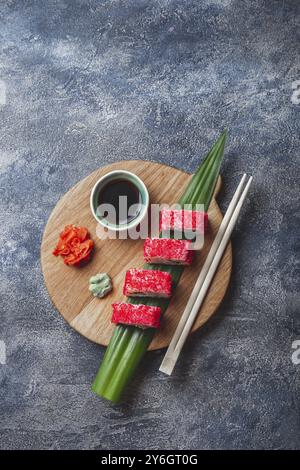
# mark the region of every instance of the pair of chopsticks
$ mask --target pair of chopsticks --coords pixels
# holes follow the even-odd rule
[[[231,201],[203,266],[182,316],[166,353],[162,362],[159,370],[169,375],[171,375],[180,353],[193,325],[206,294],[229,240],[252,181],[252,175],[244,188],[244,184],[247,176],[248,175],[244,174]]]

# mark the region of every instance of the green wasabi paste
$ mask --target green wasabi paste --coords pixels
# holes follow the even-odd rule
[[[99,273],[94,276],[91,277],[89,281],[89,291],[96,297],[102,298],[108,294],[112,289],[112,282],[110,276],[106,273]]]

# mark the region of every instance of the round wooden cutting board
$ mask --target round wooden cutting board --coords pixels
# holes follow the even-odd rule
[[[108,345],[115,325],[110,323],[112,302],[125,300],[122,290],[126,269],[143,266],[143,240],[100,240],[96,234],[96,222],[90,211],[89,199],[91,190],[96,181],[107,172],[118,169],[129,170],[138,175],[145,183],[149,191],[151,203],[163,203],[172,204],[177,202],[191,177],[191,175],[177,169],[157,163],[137,160],[117,162],[101,168],[97,170],[70,189],[59,201],[50,216],[44,232],[41,248],[41,262],[46,285],[53,303],[64,318],[73,328],[87,338],[101,345]],[[206,235],[204,248],[196,256],[193,265],[185,269],[168,309],[163,318],[161,327],[157,332],[149,348],[151,350],[162,348],[169,344],[196,280],[222,219],[222,215],[214,198],[209,209],[209,229]],[[82,267],[65,266],[61,257],[55,257],[52,253],[61,231],[68,223],[87,227],[95,244],[94,254],[90,262]],[[201,327],[214,313],[225,295],[231,274],[232,260],[231,243],[226,250],[194,326],[193,331]],[[100,299],[93,297],[88,289],[89,278],[100,271],[109,273],[113,281],[113,290],[107,297]],[[215,195],[219,189],[221,183],[219,179]]]

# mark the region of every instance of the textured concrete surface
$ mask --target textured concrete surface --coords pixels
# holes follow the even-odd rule
[[[107,449],[213,449],[235,448],[294,449],[300,447],[300,366],[292,363],[292,342],[300,339],[299,292],[299,129],[300,95],[294,82],[300,79],[299,47],[300,5],[298,1],[178,0],[48,0],[3,0],[0,6],[0,162],[0,196],[1,304],[0,333],[1,349],[0,372],[0,448]],[[158,372],[162,352],[148,354],[124,405],[112,406],[90,393],[90,385],[105,350],[83,339],[68,326],[51,304],[44,286],[39,261],[39,252],[42,232],[52,208],[69,187],[101,165],[122,159],[140,158],[169,163],[192,172],[213,141],[226,126],[230,136],[222,169],[224,187],[220,198],[221,206],[225,208],[242,173],[246,171],[254,175],[254,184],[249,201],[233,237],[234,267],[230,290],[216,316],[190,340],[173,376],[169,379]]]

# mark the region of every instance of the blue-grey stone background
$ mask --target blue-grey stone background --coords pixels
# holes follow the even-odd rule
[[[300,63],[299,59],[300,3],[296,0],[275,1],[203,0],[2,0],[0,6],[0,191],[1,308],[0,331],[2,358],[0,364],[0,449],[218,449],[231,448],[300,449],[300,366],[292,362],[292,343],[300,338],[299,277],[299,162]],[[129,391],[127,403],[115,407],[92,394],[90,386],[104,352],[103,348],[86,340],[70,328],[52,305],[43,282],[40,265],[40,242],[49,214],[61,196],[78,181],[100,166],[114,161],[138,158],[166,163],[193,172],[210,146],[225,127],[229,129],[229,137],[222,172],[224,183],[219,203],[225,210],[243,171],[254,175],[254,181],[250,196],[233,237],[234,263],[230,289],[222,306],[210,322],[190,339],[171,379],[157,371],[164,352],[149,353]]]

